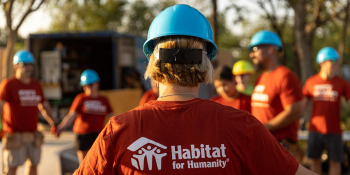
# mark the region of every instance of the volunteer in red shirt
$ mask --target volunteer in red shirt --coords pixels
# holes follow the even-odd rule
[[[82,162],[87,153],[96,139],[97,137],[104,127],[104,123],[106,115],[112,118],[113,114],[108,99],[104,97],[99,95],[99,83],[100,79],[98,73],[91,69],[87,69],[82,73],[81,78],[80,85],[83,87],[84,93],[78,94],[75,98],[71,106],[70,111],[66,116],[58,127],[56,132],[58,136],[61,132],[61,131],[72,125],[74,121],[73,131],[77,134],[76,146],[79,162]]]
[[[187,5],[176,5],[166,9],[157,16],[152,23],[149,30],[148,39],[144,45],[144,52],[149,60],[145,75],[147,79],[153,78],[159,85],[159,97],[157,101],[152,101],[142,106],[123,114],[113,117],[99,136],[83,162],[74,174],[170,174],[180,174],[184,175],[191,174],[247,174],[251,175],[258,174],[282,174],[286,175],[313,174],[302,166],[279,144],[262,124],[247,112],[239,110],[210,101],[198,98],[199,83],[212,82],[213,69],[210,61],[216,54],[217,48],[213,40],[213,35],[211,27],[206,17],[197,10]]]
[[[250,113],[251,111],[251,97],[238,92],[236,89],[236,84],[237,84],[233,75],[230,68],[225,66],[221,66],[223,67],[219,67],[215,70],[214,81],[214,85],[218,94],[220,94],[217,96],[212,98],[211,101],[213,101],[219,103],[223,105],[230,106],[234,108],[247,111]]]
[[[318,52],[317,57],[317,63],[321,65],[320,73],[308,78],[303,88],[303,93],[306,98],[306,107],[308,102],[312,100],[312,113],[310,121],[308,144],[308,157],[312,160],[311,169],[315,172],[321,174],[321,155],[323,150],[327,148],[330,166],[329,173],[330,175],[337,174],[341,174],[341,163],[343,159],[343,154],[342,131],[340,127],[340,121],[341,97],[344,96],[350,105],[350,87],[347,81],[336,75],[339,64],[339,56],[336,50],[330,47],[325,47]]]
[[[154,80],[150,80],[151,82],[151,86],[152,88],[144,93],[140,101],[138,106],[143,106],[144,104],[149,102],[150,101],[157,100],[157,99],[159,95],[159,90],[157,86],[156,87],[156,82]]]
[[[277,34],[263,29],[254,35],[248,48],[250,51],[250,56],[257,69],[263,71],[261,75],[257,78],[253,94],[252,95],[252,115],[256,117],[261,123],[265,125],[268,130],[275,136],[277,140],[284,144],[296,145],[297,141],[297,131],[299,127],[299,121],[302,111],[302,101],[303,97],[302,92],[302,87],[300,81],[295,73],[294,73],[286,67],[281,65],[278,61],[279,53],[283,48],[281,41]],[[286,145],[284,146],[288,147],[290,146]]]
[[[0,86],[0,117],[2,118],[4,135],[3,140],[3,152],[4,174],[15,175],[18,166],[23,165],[27,158],[30,163],[27,168],[29,174],[37,174],[37,166],[40,162],[41,148],[43,141],[43,135],[37,131],[37,125],[39,117],[39,111],[51,126],[53,131],[55,128],[55,122],[50,105],[46,100],[39,82],[32,77],[34,69],[34,57],[29,51],[23,50],[19,50],[15,55],[13,59],[14,68],[16,72],[14,78],[5,79]]]

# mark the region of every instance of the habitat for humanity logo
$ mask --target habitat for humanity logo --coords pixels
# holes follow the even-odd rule
[[[162,153],[161,149],[167,149],[167,147],[161,144],[144,137],[141,137],[130,145],[127,149],[131,151],[137,153],[132,156],[135,158],[131,158],[131,162],[134,167],[140,170],[144,170],[144,162],[146,157],[148,168],[150,170],[152,170],[152,166],[153,158],[154,156],[158,170],[161,170],[161,161],[163,157],[167,155],[167,153]],[[149,145],[145,148],[144,147],[145,145]],[[153,144],[153,147],[150,145],[149,144]]]

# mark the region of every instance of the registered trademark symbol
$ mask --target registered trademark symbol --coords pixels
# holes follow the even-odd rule
[[[229,158],[228,159],[227,157],[226,162],[229,162]]]

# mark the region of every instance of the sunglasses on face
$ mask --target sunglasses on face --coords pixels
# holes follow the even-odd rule
[[[19,63],[18,65],[21,67],[34,66],[32,63]]]
[[[260,50],[258,49],[266,48],[267,45],[260,45],[252,47],[251,51],[254,52]]]

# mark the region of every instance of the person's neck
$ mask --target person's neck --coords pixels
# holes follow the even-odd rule
[[[99,93],[98,92],[94,92],[90,91],[92,92],[85,92],[86,95],[93,98],[97,98],[99,95]]]
[[[237,91],[236,92],[232,97],[225,96],[225,98],[223,95],[223,98],[227,101],[231,101],[237,98],[238,97],[240,93]]]
[[[321,70],[319,74],[320,74],[321,79],[325,80],[329,80],[335,77],[335,74],[327,71],[323,71]]]
[[[20,74],[22,73],[17,72],[15,75],[16,79],[17,79],[24,84],[30,84],[31,80],[31,77],[24,75]]]
[[[182,101],[189,100],[194,98],[198,98],[199,85],[198,85],[195,87],[185,87],[175,84],[165,84],[159,83],[159,98],[156,100],[161,101]]]
[[[271,59],[271,61],[265,66],[264,67],[264,72],[271,72],[275,70],[276,68],[280,66],[279,62],[275,59]]]

